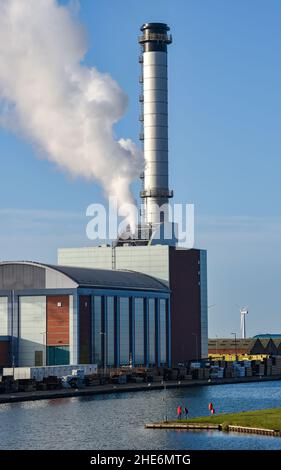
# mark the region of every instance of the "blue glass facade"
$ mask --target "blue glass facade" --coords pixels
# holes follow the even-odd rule
[[[127,296],[123,294],[116,295],[114,291],[104,292],[100,291],[97,295],[93,295],[91,303],[92,307],[92,362],[104,367],[106,362],[106,367],[118,367],[123,365],[144,366],[150,367],[169,364],[169,314],[169,295],[163,296],[146,293],[131,295],[129,291]]]

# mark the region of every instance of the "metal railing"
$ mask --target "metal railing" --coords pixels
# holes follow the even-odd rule
[[[172,42],[172,35],[168,34],[152,33],[146,32],[143,36],[139,36],[138,40],[140,44],[148,41],[156,41],[163,42],[167,44],[173,43]]]
[[[142,190],[140,194],[141,198],[154,197],[159,197],[172,198],[173,196],[173,190],[161,189],[152,189],[148,190]]]

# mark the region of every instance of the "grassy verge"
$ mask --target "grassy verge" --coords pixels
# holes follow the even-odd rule
[[[218,424],[222,425],[223,429],[227,429],[229,425],[259,428],[281,431],[281,408],[276,409],[270,409],[229,414],[219,414],[214,416],[208,417],[203,417],[185,420],[181,420],[182,423],[193,424],[191,423],[214,424]]]

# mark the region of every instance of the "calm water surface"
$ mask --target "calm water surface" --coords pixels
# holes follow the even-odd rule
[[[152,430],[143,429],[145,423],[161,420],[165,415],[164,391],[148,391],[150,392],[129,393],[91,397],[58,399],[7,405],[0,405],[0,449],[149,449],[185,449],[189,450],[204,449],[281,449],[281,438],[264,437],[216,432],[199,432]],[[217,412],[230,412],[281,407],[281,382],[258,383],[214,386],[172,390],[166,391],[168,414],[168,418],[175,418],[176,407],[180,404],[189,408],[191,416],[208,415],[208,402],[213,401]]]

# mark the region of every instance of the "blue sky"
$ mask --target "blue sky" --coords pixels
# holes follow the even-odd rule
[[[139,47],[137,41],[140,24],[149,21],[168,22],[174,41],[169,50],[170,186],[175,190],[175,202],[195,203],[196,216],[196,246],[208,249],[209,267],[209,303],[216,306],[209,310],[210,336],[229,336],[232,331],[239,331],[239,314],[236,304],[249,305],[248,334],[264,332],[281,332],[281,305],[279,295],[281,256],[281,188],[280,184],[281,164],[281,32],[280,28],[281,4],[280,0],[199,0],[144,0],[140,2],[128,0],[81,0],[80,18],[87,31],[89,47],[86,62],[104,72],[109,72],[129,96],[128,112],[115,128],[117,137],[129,137],[137,142],[139,130],[138,78],[140,71],[138,61]],[[0,129],[1,174],[0,185],[0,259],[29,259],[56,262],[56,248],[63,246],[84,246],[90,244],[85,235],[85,210],[90,203],[102,201],[102,189],[96,185],[80,179],[74,180],[47,161],[39,158],[30,144]]]

